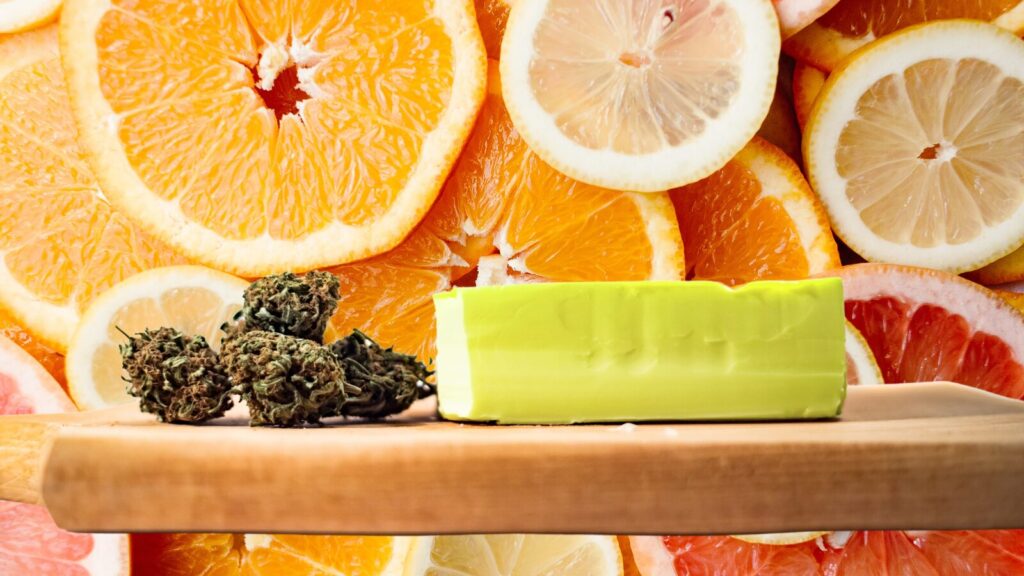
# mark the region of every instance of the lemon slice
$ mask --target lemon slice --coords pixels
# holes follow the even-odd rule
[[[608,536],[511,535],[440,536],[416,538],[406,566],[405,576],[471,575],[476,576],[616,576],[623,575],[622,558],[616,537]]]
[[[750,140],[767,115],[775,90],[780,40],[777,18],[770,0],[710,0],[702,3],[680,4],[638,0],[522,0],[513,5],[503,40],[500,64],[504,98],[515,126],[532,150],[553,167],[577,180],[607,188],[645,192],[660,191],[697,181],[720,168]]]
[[[218,350],[221,336],[220,326],[240,309],[247,282],[234,276],[198,266],[175,266],[155,269],[135,275],[111,288],[95,301],[86,312],[72,340],[66,360],[66,370],[69,393],[81,409],[98,409],[130,401],[122,377],[121,359],[118,347],[126,338],[120,331],[131,334],[147,329],[174,327],[187,334],[203,336]]]
[[[958,273],[977,269],[1017,249],[1024,239],[1024,41],[995,26],[977,21],[953,20],[919,25],[888,36],[860,50],[830,76],[815,104],[805,133],[804,154],[810,181],[825,203],[835,230],[851,248],[870,261],[906,264]]]
[[[62,5],[62,0],[0,0],[0,33],[11,33],[34,28],[55,19]]]
[[[776,545],[792,545],[812,541],[818,538],[829,534],[829,532],[819,531],[813,532],[797,532],[781,533],[759,534],[735,535],[732,537],[753,544]]]

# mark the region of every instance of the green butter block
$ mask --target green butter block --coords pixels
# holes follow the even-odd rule
[[[514,424],[556,424],[666,420],[768,420],[829,418],[839,415],[845,396],[845,359],[842,281],[830,278],[793,282],[756,282],[735,289],[711,282],[555,283],[455,289],[435,296],[437,324],[436,372],[440,412],[446,419]]]

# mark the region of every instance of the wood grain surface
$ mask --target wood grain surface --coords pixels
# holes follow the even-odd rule
[[[430,404],[422,404],[405,418],[383,424],[345,422],[319,429],[250,429],[238,418],[198,427],[161,425],[129,408],[77,416],[81,423],[35,417],[0,417],[0,497],[31,501],[39,491],[60,526],[82,531],[185,531],[366,533],[554,532],[559,533],[739,533],[843,529],[951,529],[1024,527],[1024,404],[953,384],[918,384],[851,389],[843,417],[834,421],[769,423],[602,425],[562,427],[506,427],[436,422]]]

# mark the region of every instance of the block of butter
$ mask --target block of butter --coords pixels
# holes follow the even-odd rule
[[[757,282],[734,288],[711,282],[631,282],[531,284],[457,289],[435,296],[437,327],[436,373],[440,412],[445,419],[510,424],[561,424],[603,422],[820,419],[838,416],[845,397],[844,309],[841,280],[832,278],[790,282]]]

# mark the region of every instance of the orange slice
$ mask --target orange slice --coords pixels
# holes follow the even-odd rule
[[[793,83],[794,103],[795,112],[801,129],[805,127],[815,103],[828,77],[826,73],[806,64],[798,62],[794,69]]]
[[[780,149],[796,162],[802,162],[802,138],[801,129],[796,116],[792,100],[783,90],[780,83],[770,107],[769,112],[757,133],[758,136],[766,140]]]
[[[986,266],[966,275],[971,279],[987,286],[994,286],[1024,281],[1024,247]]]
[[[1017,399],[1024,399],[1024,315],[991,291],[960,277],[932,270],[880,264],[862,264],[845,267],[836,273],[843,279],[847,318],[864,337],[880,367],[886,383],[952,381]]]
[[[0,336],[8,338],[27,352],[48,371],[47,372],[63,387],[67,387],[64,368],[64,356],[40,341],[6,314],[0,311]]]
[[[515,0],[475,0],[476,15],[486,49],[488,58],[496,60],[500,58],[501,45],[511,6]]]
[[[838,250],[830,231],[825,213],[794,161],[776,147],[756,137],[727,165],[705,180],[670,191],[678,218],[686,252],[687,278],[717,281],[734,285],[756,280],[805,278],[840,266]]]
[[[785,42],[783,49],[795,58],[826,71],[833,70],[849,55],[874,40],[910,26],[930,21],[965,18],[989,21],[1016,33],[1024,32],[1024,2],[1017,0],[841,0],[828,13]]]
[[[81,409],[97,409],[132,401],[125,391],[119,345],[126,341],[125,334],[132,335],[147,329],[173,327],[188,335],[202,335],[215,350],[219,349],[222,325],[240,309],[247,282],[231,275],[198,266],[178,266],[155,269],[138,274],[114,286],[95,301],[85,315],[75,334],[67,356],[66,365],[69,393]]]
[[[847,245],[869,261],[905,264],[958,273],[978,269],[1021,247],[1024,239],[1024,41],[991,24],[966,20],[951,20],[924,24],[899,31],[862,49],[831,74],[816,103],[805,132],[804,157],[810,182],[825,204],[835,231]]]
[[[182,258],[128,222],[125,217],[111,209],[75,143],[75,133],[58,54],[57,30],[53,26],[0,38],[0,307],[42,342],[59,351],[64,351],[84,309],[100,292],[131,274],[150,267],[181,262]]]
[[[300,271],[366,258],[395,247],[428,211],[467,137],[485,91],[486,60],[471,0],[336,3],[327,1],[310,2],[293,11],[288,3],[245,1],[228,5],[212,0],[137,2],[125,0],[72,0],[66,5],[61,32],[64,59],[83,148],[111,201],[158,236],[199,262],[248,277],[286,270]]]
[[[0,34],[13,33],[34,28],[54,20],[60,11],[62,0],[5,0],[0,2]]]
[[[223,576],[275,576],[325,574],[358,574],[362,576],[401,576],[410,540],[402,537],[273,535],[262,534],[137,534],[131,536],[132,560],[132,573],[150,576],[166,576],[204,574]]]
[[[721,167],[750,140],[767,114],[775,89],[780,43],[777,17],[769,0],[712,0],[696,3],[667,3],[648,0],[629,2],[618,0],[527,0],[514,5],[503,39],[501,61],[504,97],[515,126],[536,154],[560,171],[580,181],[609,188],[645,192],[662,191],[699,180]]]
[[[1024,293],[1004,290],[997,290],[996,293],[1013,306],[1024,314]]]
[[[340,278],[342,301],[332,323],[339,334],[361,327],[381,343],[418,354],[424,360],[432,358],[434,325],[432,295],[457,284],[472,285],[478,280],[476,266],[482,256],[498,255],[498,270],[505,278],[559,281],[681,279],[683,271],[683,249],[670,200],[666,194],[635,194],[602,189],[572,180],[541,161],[520,138],[503,106],[497,70],[493,66],[489,93],[473,133],[438,202],[418,228],[400,247],[374,259],[331,269]]]

